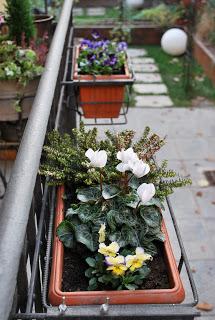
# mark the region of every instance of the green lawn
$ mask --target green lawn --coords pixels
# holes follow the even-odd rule
[[[191,80],[192,88],[186,93],[186,69],[184,66],[185,58],[183,57],[174,58],[164,53],[160,46],[143,46],[147,51],[149,56],[154,58],[159,67],[160,72],[162,76],[164,82],[167,86],[169,91],[170,96],[176,106],[190,106],[190,100],[198,96],[204,97],[210,100],[215,101],[215,88],[211,81],[206,77],[201,67],[194,62],[192,64],[191,76]]]
[[[111,22],[112,21],[118,21],[120,16],[120,13],[118,9],[116,8],[106,8],[106,12],[105,15],[101,16],[88,16],[85,8],[85,12],[84,15],[80,16],[74,16],[74,24],[77,25],[86,25],[93,24],[104,23],[107,21]]]

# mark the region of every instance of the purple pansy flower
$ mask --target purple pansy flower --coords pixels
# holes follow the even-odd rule
[[[126,42],[119,42],[118,45],[118,50],[121,51],[125,51],[127,48],[128,47]]]

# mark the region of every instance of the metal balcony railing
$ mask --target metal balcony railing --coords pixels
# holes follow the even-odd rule
[[[35,247],[35,243],[37,230],[34,224],[34,219],[39,219],[41,204],[43,208],[47,205],[42,203],[43,187],[37,176],[40,160],[47,127],[53,128],[57,112],[57,102],[63,93],[59,91],[59,83],[62,79],[63,63],[66,54],[65,47],[71,25],[71,17],[73,0],[65,0],[62,10],[61,17],[56,29],[49,52],[45,68],[24,133],[6,192],[0,217],[0,255],[1,259],[0,268],[0,290],[1,294],[0,305],[0,319],[4,320],[8,319],[10,311],[24,311],[27,301],[28,276],[27,272],[26,265],[30,263],[30,268],[33,272],[33,254]],[[30,234],[26,236],[26,229],[29,220],[28,232]],[[19,264],[22,266],[18,274]],[[37,288],[38,293],[41,288]]]
[[[162,320],[171,319],[183,320],[187,319],[191,320],[199,314],[192,308],[198,303],[198,297],[192,275],[172,209],[168,199],[168,205],[180,246],[181,256],[178,267],[179,272],[184,264],[193,295],[193,302],[176,305],[110,305],[106,316],[101,312],[101,305],[74,306],[65,310],[50,305],[47,298],[48,285],[50,270],[52,235],[56,196],[55,188],[48,186],[47,182],[37,174],[46,132],[54,128],[61,131],[70,131],[76,124],[76,116],[75,112],[77,83],[71,81],[73,46],[73,31],[72,18],[73,0],[64,0],[61,16],[54,35],[45,68],[21,143],[4,199],[2,211],[0,215],[0,320],[15,319],[98,319],[158,319]]]

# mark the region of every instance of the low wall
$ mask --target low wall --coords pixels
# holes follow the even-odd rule
[[[196,37],[194,39],[194,56],[197,61],[203,68],[206,74],[212,81],[215,85],[215,54],[213,54],[211,50],[205,46],[205,45],[201,40]]]

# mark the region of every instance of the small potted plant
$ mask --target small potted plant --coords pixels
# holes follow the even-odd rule
[[[78,80],[78,84],[80,88],[80,94],[79,101],[82,108],[85,118],[118,118],[125,96],[125,84],[121,83],[115,84],[107,82],[109,81],[131,79],[131,74],[128,67],[126,52],[127,46],[126,42],[121,42],[117,43],[109,40],[102,40],[98,32],[93,31],[92,36],[92,40],[85,39],[81,41],[80,45],[77,46],[74,57],[74,68],[73,79]],[[98,80],[104,80],[108,84],[98,86]],[[92,80],[95,82],[90,85],[83,85],[88,80]]]
[[[31,109],[34,97],[36,93],[40,77],[43,71],[43,66],[48,49],[47,48],[46,41],[36,43],[33,39],[35,32],[31,8],[29,0],[21,1],[13,1],[7,0],[6,8],[7,12],[5,17],[9,30],[7,40],[1,41],[0,52],[0,126],[1,136],[4,140],[11,141],[16,141],[20,139],[27,118]]]
[[[174,188],[190,183],[189,179],[177,178],[175,171],[167,169],[167,162],[163,161],[160,166],[154,163],[153,156],[163,145],[164,141],[155,134],[151,134],[148,126],[139,141],[134,142],[134,132],[130,130],[115,134],[108,131],[104,140],[98,140],[96,129],[86,131],[82,123],[80,130],[74,129],[72,136],[66,134],[62,136],[54,130],[49,136],[49,144],[44,147],[48,161],[41,167],[41,174],[48,176],[52,184],[62,184],[58,189],[56,209],[51,278],[50,281],[49,298],[51,305],[59,305],[64,300],[67,305],[97,304],[104,303],[106,297],[110,297],[110,304],[163,303],[180,303],[184,298],[184,291],[172,251],[162,214],[164,197],[172,193]]]

